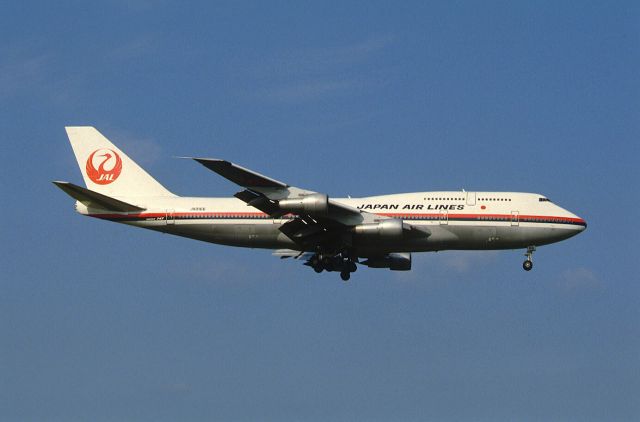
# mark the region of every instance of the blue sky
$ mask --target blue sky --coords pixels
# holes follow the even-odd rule
[[[637,2],[222,2],[116,1],[95,3],[79,2],[5,2],[0,13],[0,124],[3,150],[0,309],[0,420],[477,420],[638,420],[640,416],[640,287],[637,274],[638,147],[640,92],[640,8]],[[50,180],[82,181],[63,129],[65,125],[95,125],[170,189],[181,195],[230,196],[237,188],[193,162],[171,158],[179,155],[222,157],[292,184],[338,196],[449,189],[540,192],[589,221],[589,228],[577,238],[538,249],[532,273],[521,271],[522,251],[417,254],[410,274],[360,269],[346,285],[334,274],[317,274],[295,262],[280,262],[267,251],[226,248],[88,219],[74,213],[72,201],[51,184]]]

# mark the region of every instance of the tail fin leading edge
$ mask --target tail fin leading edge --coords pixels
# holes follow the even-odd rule
[[[87,188],[100,194],[109,196],[130,197],[175,196],[157,181],[98,131],[94,127],[86,126],[65,128],[75,155]]]

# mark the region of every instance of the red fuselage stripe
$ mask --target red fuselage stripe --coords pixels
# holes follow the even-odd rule
[[[375,215],[406,219],[416,219],[427,218],[438,219],[446,215],[446,218],[450,220],[473,220],[486,221],[485,218],[494,219],[519,221],[524,220],[546,222],[563,222],[585,224],[585,220],[578,218],[540,215],[484,214],[438,213],[379,213]],[[168,215],[174,218],[194,217],[216,219],[223,218],[261,218],[266,219],[270,218],[267,214],[260,212],[184,212],[164,213],[153,212],[149,213],[111,214],[89,214],[93,217],[107,219],[125,219],[138,218],[142,219],[157,218],[163,218]]]

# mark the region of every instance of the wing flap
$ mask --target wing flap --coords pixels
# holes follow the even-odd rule
[[[269,215],[274,218],[277,218],[285,214],[278,206],[276,201],[270,199],[264,195],[252,191],[247,189],[243,191],[237,192],[234,196],[244,202],[249,206],[251,206]]]
[[[361,224],[365,219],[366,212],[362,211],[350,206],[344,204],[338,203],[331,199],[329,199],[329,215],[334,219],[342,224],[347,225],[354,225]]]
[[[307,260],[312,257],[314,253],[295,250],[287,249],[278,249],[273,252],[272,255],[280,258],[281,259],[285,259],[290,258]]]

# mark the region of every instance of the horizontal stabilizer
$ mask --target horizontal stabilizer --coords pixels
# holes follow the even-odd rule
[[[73,184],[68,182],[54,181],[54,184],[70,196],[88,207],[99,208],[112,211],[125,212],[143,211],[146,208],[139,207],[90,190]]]
[[[192,158],[209,169],[215,172],[233,182],[243,187],[266,188],[288,188],[287,184],[268,177],[225,160],[202,158]]]

